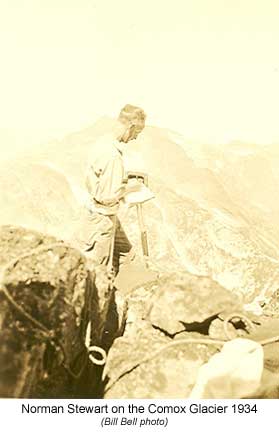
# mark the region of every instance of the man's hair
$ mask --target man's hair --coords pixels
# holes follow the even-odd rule
[[[146,115],[144,111],[139,107],[128,104],[126,104],[121,110],[118,119],[121,122],[128,125],[135,125],[137,129],[141,131],[144,128],[145,124]]]

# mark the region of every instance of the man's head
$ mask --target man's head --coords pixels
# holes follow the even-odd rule
[[[144,129],[146,116],[145,112],[141,108],[128,104],[121,109],[118,119],[122,130],[118,138],[120,142],[121,141],[126,143],[131,140],[137,138],[138,134]]]

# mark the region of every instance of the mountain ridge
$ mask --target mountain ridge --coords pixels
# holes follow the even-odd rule
[[[195,274],[209,276],[225,287],[240,293],[249,302],[257,296],[265,295],[273,292],[279,284],[279,276],[276,268],[279,256],[277,247],[276,206],[262,210],[254,201],[268,207],[271,197],[265,197],[264,189],[256,190],[260,181],[252,178],[256,171],[260,169],[262,157],[265,182],[275,194],[279,185],[266,164],[266,149],[261,153],[259,148],[247,158],[247,152],[231,158],[232,148],[227,147],[211,150],[204,146],[202,164],[200,151],[195,159],[195,149],[187,154],[187,146],[175,142],[167,129],[146,127],[138,140],[128,145],[126,162],[131,169],[145,169],[149,175],[150,187],[156,195],[154,202],[143,208],[149,236],[151,254],[158,265],[170,268],[168,262],[178,269],[182,267]],[[2,193],[0,197],[1,212],[0,223],[26,225],[69,240],[78,226],[84,200],[86,196],[84,185],[84,174],[90,148],[99,137],[109,131],[115,121],[102,117],[97,123],[83,130],[68,135],[60,141],[55,140],[19,157],[2,167],[0,179]],[[139,237],[135,214],[123,216],[123,224],[140,254]],[[254,199],[249,200],[251,189]]]

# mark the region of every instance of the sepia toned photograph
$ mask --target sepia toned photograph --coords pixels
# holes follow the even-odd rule
[[[0,398],[27,399],[244,399],[279,399],[279,50],[279,6],[276,0],[17,0],[0,0],[0,41],[1,51],[0,98]]]

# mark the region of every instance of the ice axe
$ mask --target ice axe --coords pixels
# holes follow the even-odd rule
[[[130,197],[130,201],[125,203],[134,204],[137,208],[137,214],[140,231],[143,256],[143,261],[140,257],[127,261],[122,264],[114,282],[116,289],[120,290],[123,294],[127,294],[133,291],[135,288],[145,284],[150,283],[158,278],[158,272],[150,268],[147,259],[149,255],[147,233],[144,222],[143,217],[142,205],[143,201],[139,202],[138,203],[136,198],[134,202]],[[133,172],[127,172],[126,183],[131,179],[136,179],[137,181],[142,182],[148,191],[145,191],[145,202],[155,197],[148,189],[148,178],[146,174],[141,172]]]
[[[136,206],[137,210],[137,214],[140,232],[141,236],[141,240],[142,250],[144,258],[147,258],[149,255],[147,232],[144,222],[143,216],[142,203],[137,203]],[[127,180],[131,179],[135,179],[140,182],[142,182],[147,188],[148,186],[148,178],[147,174],[140,172],[136,171],[138,172],[128,172],[127,175]],[[146,267],[148,267],[148,264],[146,260],[145,261]]]
[[[113,259],[114,255],[115,237],[116,233],[116,228],[117,220],[115,215],[114,215],[110,218],[112,218],[112,224],[113,224],[111,240],[109,252],[109,259],[107,265],[107,267],[108,275],[112,283],[112,280],[114,276]]]

